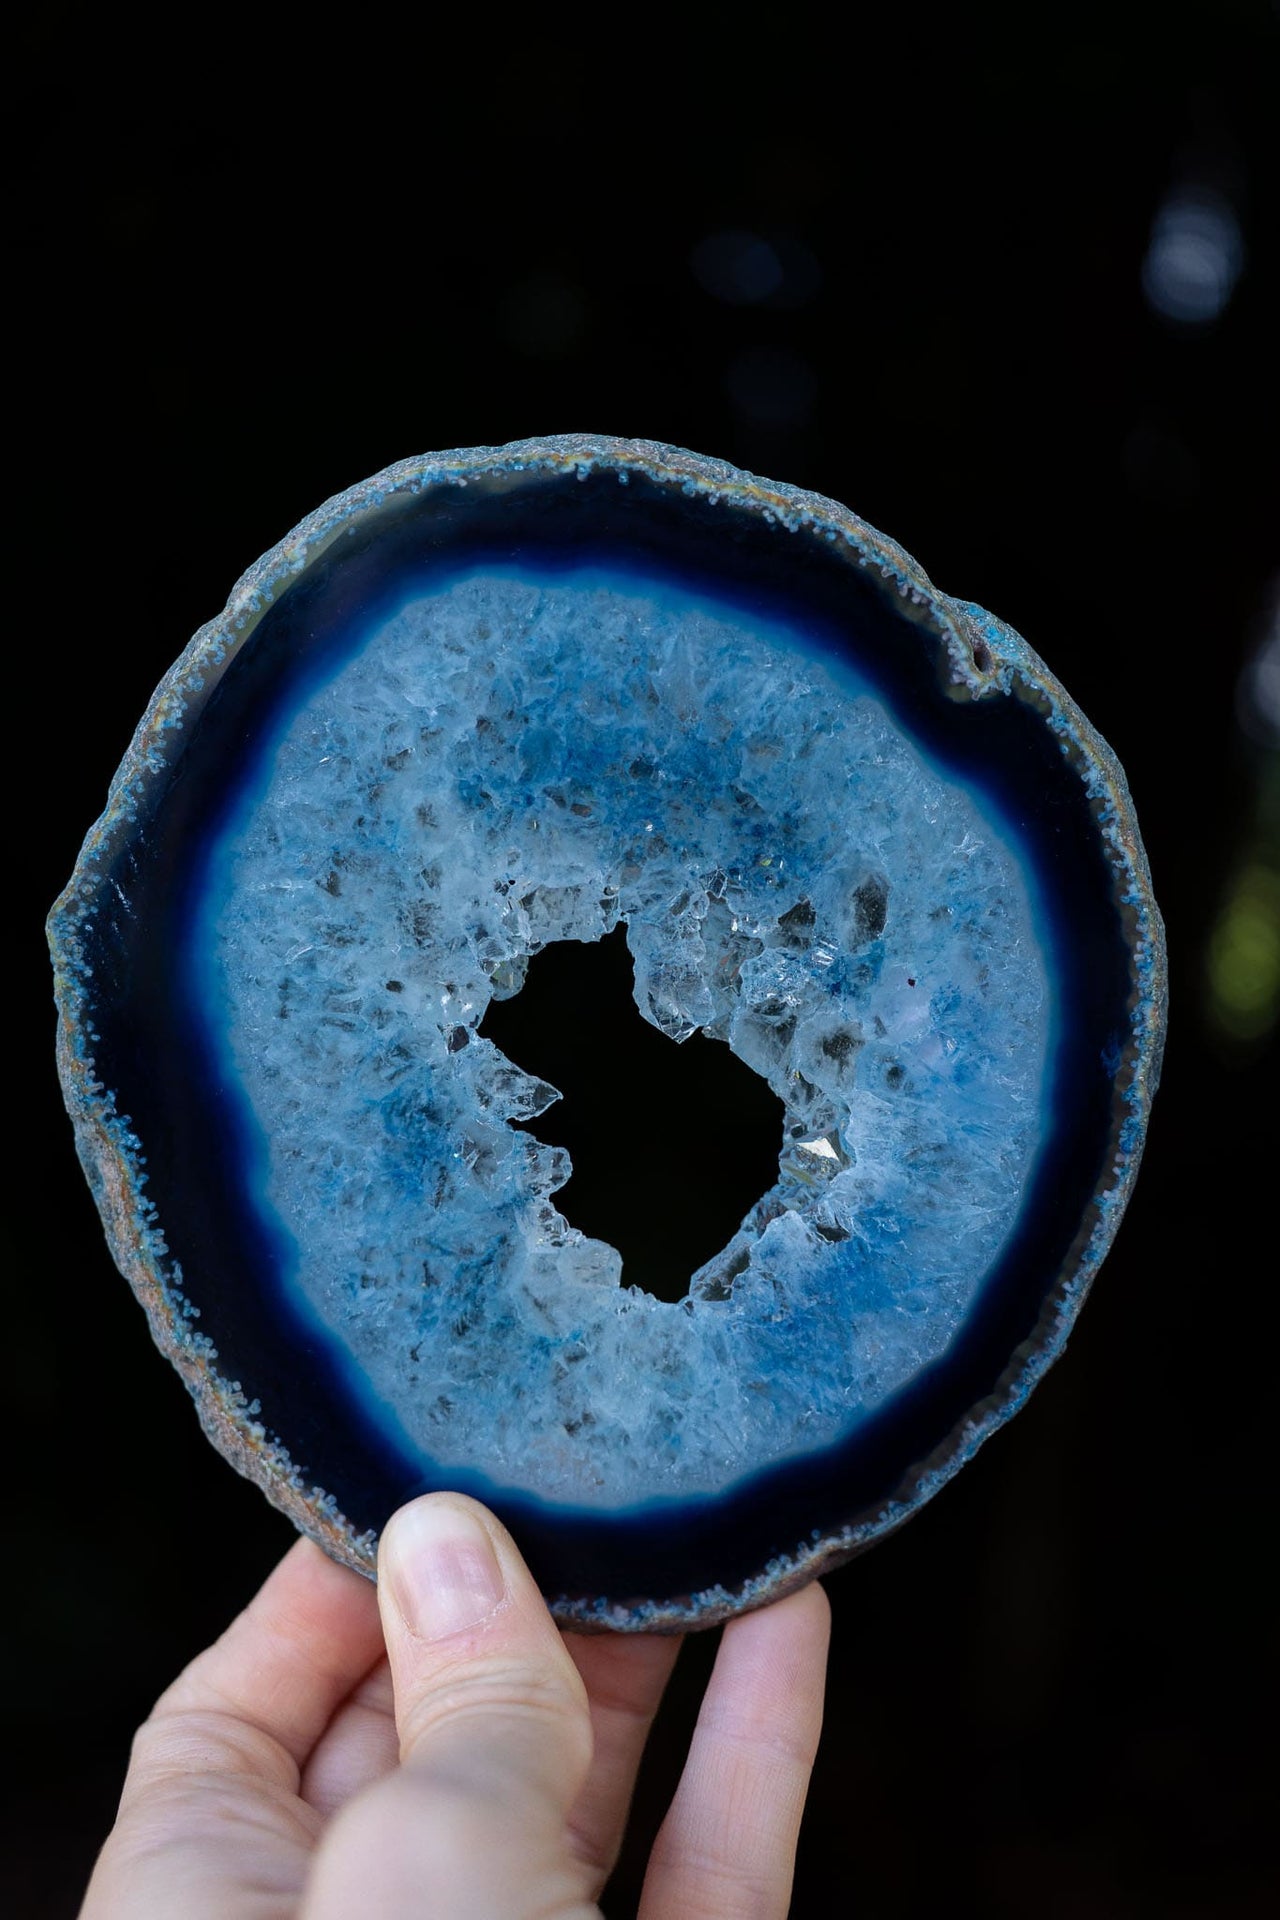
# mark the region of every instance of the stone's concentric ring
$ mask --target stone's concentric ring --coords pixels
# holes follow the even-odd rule
[[[113,1250],[220,1450],[329,1551],[369,1572],[379,1527],[402,1498],[434,1484],[474,1490],[512,1524],[561,1619],[649,1630],[706,1624],[783,1592],[900,1524],[1013,1411],[1060,1349],[1129,1195],[1158,1071],[1165,1005],[1162,933],[1124,779],[1114,758],[1025,643],[981,609],[945,598],[903,552],[835,504],[654,444],[575,437],[409,460],[329,503],[255,567],[157,690],[52,921],[64,1090]],[[480,1031],[490,1005],[519,993],[531,954],[560,941],[596,942],[622,928],[634,965],[637,1008],[675,1046],[702,1031],[767,1081],[785,1115],[776,1180],[677,1302],[631,1288],[614,1248],[571,1227],[555,1205],[570,1163],[522,1126],[560,1097]]]

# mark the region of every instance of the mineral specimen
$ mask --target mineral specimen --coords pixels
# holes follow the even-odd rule
[[[945,598],[901,551],[838,506],[666,447],[579,437],[408,460],[325,506],[245,576],[223,616],[198,634],[155,696],[50,927],[58,970],[63,1084],[113,1248],[221,1449],[330,1551],[368,1570],[380,1524],[414,1490],[452,1484],[489,1501],[514,1527],[562,1619],[650,1629],[707,1623],[793,1586],[906,1518],[1020,1401],[1057,1351],[1112,1235],[1136,1169],[1163,1033],[1163,941],[1128,795],[1117,763],[1023,641],[979,609]],[[484,1027],[544,948],[626,938],[639,1013],[676,1048],[698,1033],[727,1048],[776,1094],[783,1120],[775,1180],[677,1299],[630,1284],[619,1253],[556,1209],[572,1165],[535,1127],[561,1092],[505,1054]]]

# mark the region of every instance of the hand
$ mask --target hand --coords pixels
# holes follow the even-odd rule
[[[671,1637],[560,1635],[508,1533],[481,1505],[457,1495],[430,1495],[403,1508],[384,1530],[378,1589],[300,1540],[225,1635],[180,1675],[137,1735],[117,1823],[99,1859],[80,1920],[471,1920],[588,1920],[619,1849],[640,1756],[679,1644]],[[819,1732],[828,1627],[826,1597],[816,1585],[726,1626],[685,1768],[647,1869],[641,1920],[762,1920],[787,1913],[798,1827]]]

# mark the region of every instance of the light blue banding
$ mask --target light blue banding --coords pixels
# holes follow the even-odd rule
[[[1013,1231],[1045,1129],[1054,1011],[1043,923],[1015,834],[989,798],[927,760],[858,677],[792,627],[620,572],[485,569],[426,591],[377,628],[282,721],[212,851],[193,937],[212,1042],[246,1102],[257,1161],[254,1198],[278,1245],[286,1286],[340,1348],[386,1431],[410,1452],[550,1501],[602,1508],[717,1492],[775,1463],[831,1445],[945,1352]],[[557,1098],[475,1033],[491,997],[518,992],[530,953],[558,939],[595,940],[625,919],[640,1012],[677,1042],[701,1028],[762,1074],[787,1108],[779,1181],[675,1305],[621,1285],[618,1253],[568,1227],[551,1198],[571,1172],[566,1154],[510,1127]],[[687,1178],[699,1179],[699,1115],[670,1114],[687,1141]]]

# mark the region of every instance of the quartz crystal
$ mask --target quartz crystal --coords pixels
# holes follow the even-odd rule
[[[1116,761],[1021,639],[978,609],[940,596],[914,562],[839,506],[651,443],[572,438],[410,460],[325,506],[245,577],[224,615],[197,635],[154,699],[51,926],[59,983],[63,1083],[110,1239],[217,1445],[327,1548],[366,1570],[389,1511],[421,1487],[458,1486],[490,1502],[513,1526],[561,1618],[592,1626],[675,1627],[705,1623],[781,1592],[896,1526],[1013,1410],[1057,1351],[1113,1232],[1136,1168],[1164,1024],[1162,939],[1126,787]],[[548,947],[625,938],[639,1014],[676,1049],[698,1034],[730,1051],[776,1095],[783,1121],[775,1179],[678,1299],[630,1283],[615,1247],[576,1228],[556,1207],[573,1165],[536,1131],[562,1091],[506,1055],[483,1027]],[[697,1181],[699,1115],[687,1113],[688,1172]]]

